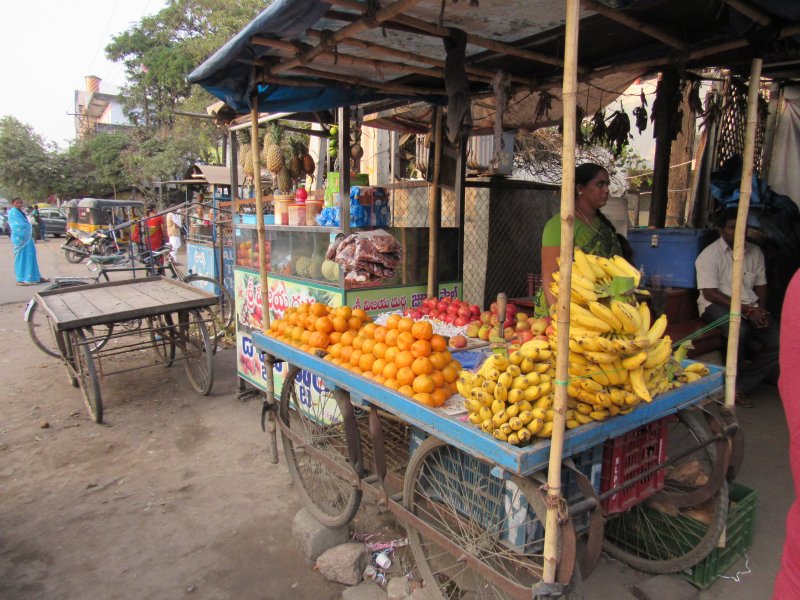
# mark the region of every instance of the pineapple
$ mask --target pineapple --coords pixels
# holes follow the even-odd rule
[[[252,177],[254,174],[254,168],[252,158],[252,150],[250,144],[241,144],[238,154],[239,164],[247,177]]]
[[[280,192],[284,194],[290,194],[292,191],[292,180],[291,176],[285,167],[276,174],[275,181]]]
[[[291,156],[286,166],[289,173],[292,179],[299,179],[304,173],[304,167],[303,162],[299,153],[302,142],[297,139],[291,139],[289,143],[291,150]]]
[[[304,172],[309,176],[314,177],[316,169],[316,166],[314,160],[310,154],[309,154],[307,146],[304,145],[302,148],[302,152],[301,159],[302,159]]]
[[[272,173],[279,173],[283,171],[285,167],[285,160],[282,146],[283,128],[277,123],[273,123],[270,128],[268,133],[268,137],[271,143],[268,147],[265,142],[266,161],[267,169]]]

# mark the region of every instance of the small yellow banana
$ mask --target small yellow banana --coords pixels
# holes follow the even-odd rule
[[[665,314],[663,314],[655,320],[645,335],[648,345],[648,347],[654,345],[665,333],[667,325],[667,318]]]
[[[651,314],[650,309],[648,304],[644,302],[638,304],[637,308],[639,313],[640,318],[640,322],[639,329],[637,333],[639,335],[645,335],[648,333],[651,326]]]
[[[621,322],[613,313],[610,308],[598,302],[590,302],[588,306],[591,313],[598,318],[608,323],[612,331],[622,331],[623,327]]]
[[[543,424],[542,428],[535,434],[537,437],[548,438],[552,436],[553,424],[552,422],[548,422]]]
[[[539,418],[534,418],[526,425],[526,429],[533,435],[537,435],[543,429],[544,425],[544,421]]]
[[[671,339],[667,336],[660,339],[656,345],[647,351],[647,359],[643,364],[644,368],[649,369],[655,368],[662,365],[668,361],[672,354],[671,345]]]
[[[511,387],[514,377],[508,373],[504,372],[499,376],[497,380],[497,384],[502,385],[507,388]]]
[[[645,351],[640,351],[640,352],[632,356],[622,359],[621,363],[623,368],[626,370],[630,370],[635,369],[643,365],[648,358],[648,353]]]
[[[505,409],[507,414],[508,414],[509,418],[517,417],[520,412],[520,407],[516,404],[508,404]]]
[[[506,401],[508,394],[508,389],[504,384],[497,383],[494,389],[494,397],[499,400]]]
[[[510,444],[516,446],[520,445],[520,439],[517,432],[512,432],[514,433],[509,434],[506,441]]]
[[[508,391],[507,399],[507,403],[514,404],[521,401],[525,399],[525,391],[521,389],[517,388],[513,388]]]
[[[698,373],[704,376],[710,372],[708,368],[705,364],[698,362],[693,362],[684,367],[684,372],[689,372]]]
[[[652,397],[646,386],[644,379],[644,369],[640,367],[629,372],[629,379],[634,393],[640,398],[648,403],[652,402]]]
[[[521,374],[521,370],[519,366],[513,364],[509,364],[505,372],[513,376],[511,377],[516,377],[520,375]]]
[[[586,357],[590,362],[597,363],[603,365],[615,362],[619,356],[615,353],[599,352],[594,352],[588,351],[584,353]]]
[[[624,333],[634,334],[638,332],[641,324],[641,319],[638,310],[631,305],[617,300],[611,300],[611,309],[613,314],[621,321]]]
[[[494,429],[492,432],[493,436],[497,439],[501,441],[506,441],[508,440],[508,436],[499,429]]]
[[[638,287],[641,279],[641,273],[637,269],[621,256],[615,255],[610,260],[618,269],[634,280],[634,287]]]
[[[527,444],[531,438],[531,433],[526,427],[516,432],[518,438],[521,445]]]
[[[598,421],[603,421],[607,418],[609,414],[608,411],[602,410],[604,411],[594,411],[589,415],[593,420]]]
[[[497,413],[505,410],[506,406],[505,400],[498,399],[494,399],[489,407],[493,415]]]
[[[574,266],[578,273],[585,278],[595,284],[597,278],[597,274],[589,262],[584,252],[579,248],[577,246],[574,250]]]
[[[492,419],[487,419],[482,422],[480,426],[482,430],[482,431],[492,434],[495,429],[494,423],[493,423]]]

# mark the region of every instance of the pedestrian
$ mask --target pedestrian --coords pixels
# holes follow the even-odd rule
[[[779,389],[789,432],[789,458],[793,481],[795,498],[788,512],[786,523],[786,536],[781,561],[781,566],[774,583],[773,600],[797,600],[800,596],[800,372],[797,368],[797,358],[800,353],[800,338],[797,334],[800,327],[800,271],[792,278],[784,298],[780,331],[780,366]]]
[[[141,223],[135,227],[133,231],[132,240],[140,244],[145,252],[153,252],[162,248],[166,239],[168,238],[165,220],[162,215],[157,215],[156,205],[152,203],[147,206],[147,218]],[[159,265],[163,264],[163,257],[159,257],[157,261]]]
[[[42,277],[39,271],[37,256],[32,235],[33,227],[23,211],[23,200],[18,197],[12,200],[12,207],[8,214],[11,231],[11,238],[14,256],[14,267],[17,285],[33,285],[48,282],[49,279]]]
[[[779,326],[766,309],[768,289],[764,257],[759,247],[750,243],[745,243],[743,277],[741,284],[741,317],[738,350],[736,393],[735,404],[744,407],[753,407],[753,402],[746,396],[763,381],[773,374],[778,365],[779,345]],[[711,323],[729,315],[732,289],[733,240],[737,218],[737,208],[729,208],[718,214],[716,221],[720,231],[720,238],[702,251],[696,260],[697,287],[700,291],[698,298],[698,311],[704,322]],[[726,340],[729,332],[729,320],[719,325]],[[747,355],[748,349],[753,350],[752,358]]]
[[[7,208],[3,207],[0,211],[0,235],[9,235],[8,224],[8,219]]]
[[[181,236],[182,218],[177,209],[167,214],[167,230],[169,242],[172,248],[170,253],[173,260],[177,263],[177,253],[182,244]]]

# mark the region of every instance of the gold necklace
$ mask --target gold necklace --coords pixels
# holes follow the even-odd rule
[[[575,209],[580,217],[581,217],[581,221],[585,223],[588,227],[594,231],[595,233],[600,234],[600,232],[593,224],[593,222],[590,222],[580,209],[576,207]]]

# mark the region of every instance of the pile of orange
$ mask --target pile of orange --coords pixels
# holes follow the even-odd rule
[[[272,322],[269,334],[310,352],[323,348],[326,352],[325,359],[406,395],[427,406],[441,406],[456,390],[455,384],[462,366],[448,352],[446,338],[433,333],[431,322],[414,320],[395,314],[390,316],[384,326],[373,324],[363,310],[346,307],[333,308],[319,303],[288,309],[283,318]]]

